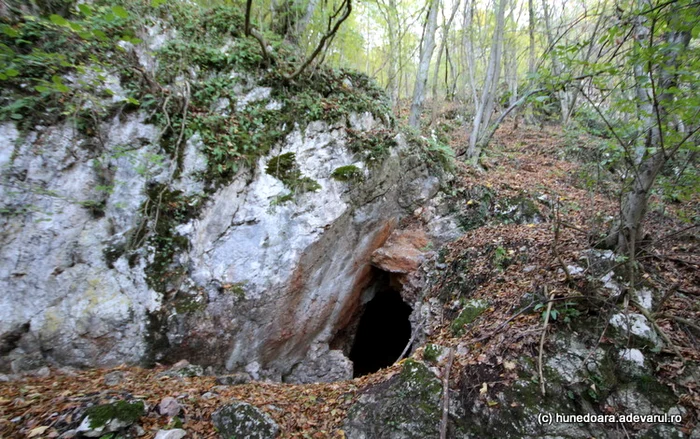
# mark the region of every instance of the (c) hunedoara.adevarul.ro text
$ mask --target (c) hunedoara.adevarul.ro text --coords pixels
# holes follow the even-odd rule
[[[682,419],[681,414],[647,414],[643,415],[637,414],[582,414],[539,413],[537,422],[541,425],[550,425],[554,423],[680,423]]]

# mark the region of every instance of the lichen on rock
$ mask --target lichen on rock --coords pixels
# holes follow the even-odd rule
[[[238,438],[261,439],[273,439],[277,437],[280,431],[278,426],[271,417],[250,404],[242,402],[234,401],[220,408],[212,413],[212,421],[219,434],[222,439]]]
[[[348,416],[343,428],[349,439],[379,438],[396,439],[426,439],[439,437],[439,427],[442,415],[442,386],[440,380],[421,362],[409,359],[404,362],[400,373],[382,383],[371,386],[362,392],[359,399],[348,411]],[[448,437],[457,437],[458,432],[462,431],[467,420],[459,410],[459,405],[452,403],[450,407]]]

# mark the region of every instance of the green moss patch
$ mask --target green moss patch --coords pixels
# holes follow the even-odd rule
[[[463,334],[465,326],[471,323],[485,311],[488,307],[488,302],[481,300],[469,300],[456,319],[451,323],[451,329],[454,335],[458,336]]]
[[[130,402],[122,401],[91,407],[86,410],[85,414],[90,420],[90,429],[96,429],[105,426],[110,420],[117,420],[121,423],[129,425],[135,423],[139,418],[145,414],[145,404],[141,401]]]
[[[320,184],[314,180],[308,177],[303,175],[296,162],[296,157],[294,152],[289,152],[274,157],[269,161],[266,169],[266,173],[282,181],[286,187],[290,189],[294,194],[299,194],[307,192],[314,192],[321,189]]]
[[[363,174],[361,169],[354,165],[347,165],[335,169],[331,174],[331,178],[336,179],[334,180],[345,182],[354,181],[358,181],[363,178]]]

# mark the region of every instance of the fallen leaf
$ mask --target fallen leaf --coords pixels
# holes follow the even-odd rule
[[[43,434],[49,427],[50,426],[41,426],[33,429],[28,433],[28,438],[32,438]]]

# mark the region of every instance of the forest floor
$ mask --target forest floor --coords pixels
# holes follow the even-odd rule
[[[489,299],[489,308],[458,337],[447,320],[431,329],[430,342],[446,346],[466,346],[454,360],[451,385],[456,388],[463,369],[475,364],[510,363],[523,354],[536,355],[543,322],[539,313],[517,313],[524,291],[546,288],[557,297],[580,296],[586,286],[583,277],[567,280],[560,263],[573,264],[588,250],[596,227],[604,227],[607,217],[615,214],[617,207],[610,181],[593,184],[596,194],[583,181],[582,164],[565,155],[571,143],[558,127],[514,127],[505,124],[498,132],[484,162],[489,171],[483,173],[460,166],[453,186],[464,194],[462,209],[469,210],[480,201],[470,199],[470,188],[477,186],[487,187],[500,197],[525,195],[547,201],[540,206],[544,219],[541,223],[511,224],[492,222],[470,231],[445,249],[445,264],[452,264],[469,253],[471,275],[483,280],[475,287],[472,297]],[[173,428],[173,419],[158,414],[157,405],[166,396],[177,398],[183,408],[181,415],[182,426],[191,438],[218,438],[211,422],[211,412],[232,399],[247,401],[268,413],[281,426],[283,438],[311,438],[344,437],[341,426],[347,411],[363,388],[387,379],[401,369],[399,364],[371,375],[347,381],[323,384],[296,385],[256,382],[232,386],[218,386],[214,377],[183,378],[161,375],[165,367],[150,369],[127,367],[78,371],[52,370],[49,377],[25,377],[16,381],[0,383],[0,438],[44,437],[55,438],[63,431],[76,426],[86,406],[126,398],[137,398],[148,402],[148,414],[139,420],[147,438],[153,438],[159,429]],[[663,215],[656,207],[647,216],[646,229],[653,238],[642,258],[645,282],[660,291],[683,292],[669,295],[658,315],[657,324],[668,336],[686,360],[700,361],[699,335],[677,321],[676,317],[692,322],[700,322],[700,278],[697,230],[676,218],[698,207],[698,199],[691,204],[667,206]],[[668,360],[662,363],[657,374],[670,383],[683,367],[674,350],[661,351]],[[679,391],[685,405],[697,414],[700,408],[700,389],[693,383]],[[493,266],[493,248],[500,248],[510,263],[506,267]],[[105,375],[115,371],[123,372],[123,381],[113,386],[105,385]],[[451,133],[455,146],[465,144],[459,130]],[[556,240],[551,219],[558,218],[560,232]],[[450,281],[443,278],[434,288],[435,292]],[[418,359],[422,354],[422,347],[413,354]],[[520,253],[527,253],[527,258],[517,258]],[[516,377],[503,376],[505,382]]]

